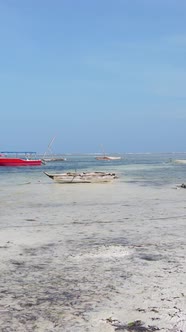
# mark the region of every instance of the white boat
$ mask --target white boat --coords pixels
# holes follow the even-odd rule
[[[105,155],[101,156],[97,156],[96,159],[99,160],[119,160],[122,158],[119,156],[112,156]]]
[[[84,172],[80,173],[76,172],[58,173],[52,174],[45,172],[43,173],[45,174],[56,182],[61,183],[97,183],[110,182],[118,177],[116,175],[115,173],[99,172]]]
[[[96,160],[120,160],[121,158],[121,156],[114,156],[106,155],[104,151],[102,144],[101,146],[103,153],[102,155],[98,156],[95,157]]]
[[[181,160],[177,159],[178,160],[173,160],[173,162],[180,164],[186,164],[186,160],[182,159]]]

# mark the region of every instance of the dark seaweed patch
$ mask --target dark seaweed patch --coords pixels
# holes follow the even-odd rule
[[[157,327],[153,326],[145,326],[143,322],[139,320],[133,321],[135,322],[130,322],[126,324],[122,324],[119,322],[110,318],[106,321],[110,323],[115,327],[115,331],[123,331],[140,332],[149,332],[158,331],[161,330]]]
[[[148,261],[157,261],[162,260],[163,256],[162,258],[162,255],[150,254],[141,254],[139,255],[140,259]]]

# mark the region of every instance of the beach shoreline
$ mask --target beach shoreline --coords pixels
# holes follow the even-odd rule
[[[30,183],[6,191],[1,202],[1,230],[0,234],[1,252],[0,327],[2,331],[74,332],[83,331],[97,332],[125,330],[134,324],[143,324],[147,332],[152,327],[165,331],[177,332],[186,331],[185,275],[186,271],[185,223],[186,217],[184,201],[186,190],[175,190],[172,186],[156,187],[145,187],[134,184],[123,183],[119,181],[110,184],[94,184],[60,185],[44,180],[40,182]]]

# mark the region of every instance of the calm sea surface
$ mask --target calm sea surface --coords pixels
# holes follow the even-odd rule
[[[25,183],[25,182],[42,181],[50,181],[43,172],[45,171],[59,173],[69,171],[103,171],[114,172],[118,175],[121,182],[133,182],[142,186],[158,186],[180,184],[186,182],[186,165],[173,163],[175,159],[186,159],[186,153],[176,153],[154,154],[148,154],[127,154],[123,155],[121,160],[109,161],[100,161],[96,160],[94,155],[68,156],[66,161],[58,162],[49,162],[44,165],[37,167],[0,167],[0,174],[1,186],[7,186]]]

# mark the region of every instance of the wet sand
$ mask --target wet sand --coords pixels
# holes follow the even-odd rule
[[[186,190],[182,189],[177,190],[171,186],[163,187],[143,187],[118,181],[110,184],[86,184],[64,185],[43,181],[5,188],[1,194],[0,211],[0,317],[0,331],[5,332],[29,332],[33,331],[44,332],[68,332],[157,331],[186,332],[186,327],[186,225]]]

